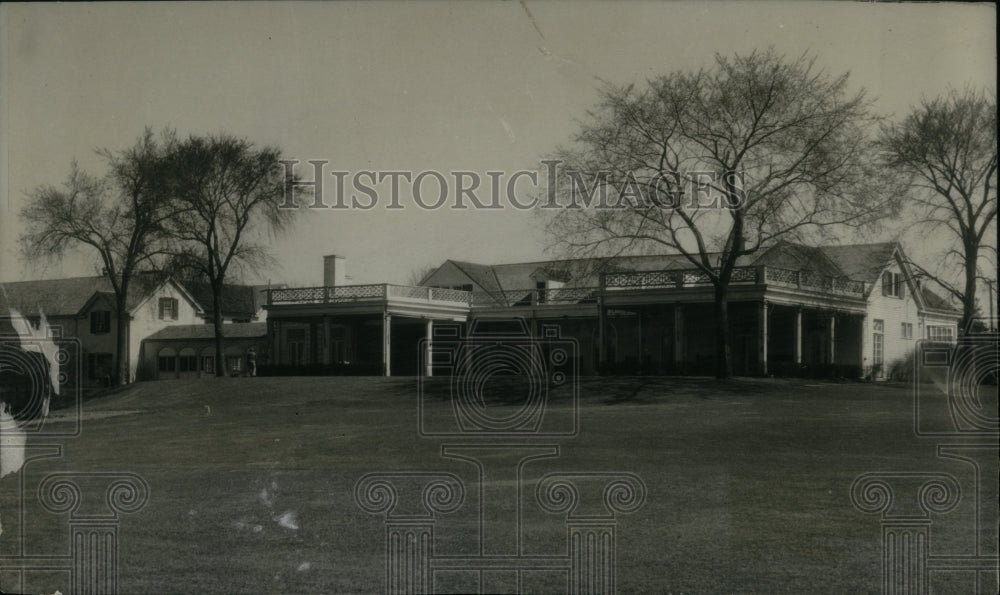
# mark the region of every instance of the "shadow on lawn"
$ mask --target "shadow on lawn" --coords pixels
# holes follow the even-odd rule
[[[581,400],[597,400],[606,405],[648,403],[661,402],[675,397],[694,398],[709,400],[722,396],[738,395],[743,396],[774,393],[776,384],[785,385],[788,381],[768,379],[744,378],[734,378],[723,380],[707,377],[649,376],[612,376],[608,377],[584,377],[577,379]],[[515,405],[523,401],[529,384],[526,378],[516,376],[491,378],[480,387],[462,383],[456,379],[440,376],[419,380],[415,377],[397,378],[383,385],[384,389],[395,396],[406,397],[416,397],[422,390],[423,398],[430,401],[447,401],[455,391],[462,390],[480,391],[484,402],[488,405]],[[554,403],[571,399],[569,383],[557,386],[550,383],[547,387],[549,398]]]
[[[773,382],[757,379],[734,378],[723,380],[707,377],[679,377],[675,376],[655,377],[607,377],[582,379],[581,394],[601,397],[601,402],[607,405],[649,403],[659,402],[676,397],[692,397],[704,400],[710,400],[719,396],[738,395],[745,396],[773,392]]]

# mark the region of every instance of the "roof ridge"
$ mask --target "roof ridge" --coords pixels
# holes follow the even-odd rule
[[[48,282],[71,281],[90,279],[107,279],[107,275],[93,275],[91,276],[82,276],[47,279],[35,279],[16,281],[0,281],[0,284],[6,285],[20,283],[31,283]]]
[[[579,262],[602,260],[611,260],[629,258],[652,258],[675,257],[684,257],[683,253],[679,252],[675,253],[642,254],[632,255],[596,256],[547,260],[501,263],[490,265],[483,265],[494,267],[513,266],[536,265],[562,263]],[[716,254],[719,252],[715,251],[709,254]]]

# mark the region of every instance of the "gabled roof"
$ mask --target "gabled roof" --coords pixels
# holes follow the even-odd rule
[[[942,297],[928,288],[921,285],[919,289],[920,294],[926,307],[932,309],[955,313],[961,313],[961,310],[952,305],[946,298]]]
[[[6,315],[12,307],[26,316],[36,315],[39,311],[44,312],[46,316],[78,316],[93,299],[108,299],[109,307],[114,308],[113,287],[106,276],[92,276],[91,277],[0,283],[0,316]],[[127,309],[131,311],[143,301],[151,292],[162,284],[155,276],[139,274],[133,277],[130,285]]]
[[[782,242],[761,256],[757,263],[786,268],[801,268],[793,266],[796,258],[801,258],[806,268],[831,276],[851,279],[864,282],[868,294],[880,285],[880,275],[896,258],[904,269],[906,277],[920,305],[927,308],[948,312],[959,312],[946,298],[942,297],[926,286],[916,286],[912,276],[907,269],[906,258],[899,243],[893,242],[812,247]]]
[[[823,246],[818,248],[822,253],[835,263],[845,277],[855,280],[864,281],[867,287],[874,287],[878,280],[879,276],[892,259],[895,253],[900,247],[898,243],[892,242],[869,244],[858,244],[838,246]]]
[[[763,252],[754,260],[753,264],[771,266],[793,270],[808,270],[823,275],[834,277],[849,277],[821,248],[813,247],[782,241]]]
[[[250,318],[257,314],[262,304],[262,290],[266,289],[266,286],[223,284],[221,313],[224,317],[243,318]],[[181,284],[203,308],[207,318],[213,311],[213,297],[211,285],[206,282],[185,281]]]
[[[176,325],[168,326],[145,338],[144,341],[180,340],[195,340],[214,339],[214,324],[195,324],[193,325]],[[267,331],[267,323],[231,323],[223,325],[223,337],[227,339],[256,338],[266,337]]]
[[[444,264],[451,263],[485,291],[496,296],[510,292],[516,295],[522,290],[530,290],[535,288],[534,278],[543,272],[550,278],[565,281],[567,287],[590,287],[599,285],[599,276],[601,272],[648,271],[694,268],[693,264],[682,254],[666,255],[633,255],[613,257],[600,257],[527,262],[490,265],[451,260]],[[750,258],[742,256],[737,265],[749,264]]]
[[[469,262],[450,260],[446,262],[449,262],[465,274],[471,280],[485,291],[492,293],[497,293],[501,291],[501,286],[491,265],[483,265]]]
[[[527,290],[534,289],[534,279],[547,274],[549,278],[568,279],[566,287],[598,286],[600,272],[623,271],[651,271],[695,268],[693,264],[682,254],[669,254],[570,259],[489,265],[457,261],[449,261],[468,276],[474,283],[496,297],[503,294],[509,302],[524,298]],[[897,256],[904,261],[900,245],[895,242],[814,247],[782,241],[759,254],[741,257],[736,266],[764,265],[797,270],[807,270],[835,278],[863,281],[869,293],[877,286],[882,272]],[[956,311],[946,300],[925,286],[916,293],[926,307],[951,312]]]
[[[75,316],[95,292],[110,291],[110,284],[106,278],[96,276],[66,279],[16,282],[0,284],[0,316],[6,316],[11,308],[16,309],[26,316],[35,316],[40,309],[47,316]]]

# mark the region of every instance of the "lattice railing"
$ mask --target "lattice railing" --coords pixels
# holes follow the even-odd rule
[[[711,280],[708,274],[700,269],[680,269],[661,271],[642,271],[607,273],[603,276],[605,288],[619,289],[636,288],[648,289],[678,287],[693,287],[711,285]],[[758,275],[759,267],[734,267],[730,282],[742,284],[747,283],[754,284],[758,282]]]
[[[843,295],[862,297],[864,293],[864,282],[855,280],[832,277],[809,271],[801,271],[765,266],[745,266],[733,268],[730,284],[755,284],[768,283],[781,286],[794,287]],[[711,284],[708,274],[700,269],[681,269],[677,270],[620,272],[603,274],[603,287],[609,289],[645,289],[693,287],[703,286]]]
[[[431,288],[431,297],[430,299],[438,301],[461,302],[459,303],[471,304],[473,299],[472,292],[459,290],[438,288]]]
[[[865,291],[865,283],[862,281],[847,279],[834,279],[833,288],[835,292],[840,293],[863,296]]]
[[[360,285],[331,287],[327,287],[327,301],[332,302],[338,302],[385,298],[387,295],[387,286],[383,284],[373,284],[371,285]]]
[[[489,292],[479,291],[474,291],[472,294],[471,306],[475,308],[486,308],[493,307],[498,308],[503,307],[507,307],[507,303],[502,296],[496,296]]]
[[[387,284],[370,284],[368,285],[354,285],[330,287],[286,288],[269,290],[269,304],[299,304],[322,303],[337,303],[388,298],[392,297],[471,304],[472,292],[458,290]]]
[[[583,287],[565,288],[535,290],[540,302],[547,303],[579,303],[595,300],[600,288],[594,287]]]
[[[772,283],[798,286],[799,282],[799,271],[793,270],[770,267],[766,267],[766,278],[767,282]]]
[[[755,283],[759,282],[760,269],[757,267],[736,267],[733,271],[730,281],[732,283]],[[708,281],[707,276],[705,276],[705,282]]]
[[[794,287],[843,295],[863,297],[865,289],[864,282],[856,280],[828,276],[809,271],[799,271],[773,267],[765,267],[767,282],[776,285]]]
[[[571,288],[532,289],[506,290],[502,296],[486,292],[474,292],[472,306],[478,308],[500,308],[520,306],[553,305],[565,305],[595,302],[600,291],[599,287],[573,287]]]
[[[667,287],[676,286],[683,282],[684,271],[646,271],[642,272],[626,272],[608,273],[604,275],[604,287],[627,288],[637,287],[644,288]]]
[[[426,287],[407,286],[397,285],[388,285],[389,295],[393,297],[398,297],[420,299],[430,299],[432,288]]]
[[[309,287],[307,288],[289,288],[273,289],[269,290],[269,304],[288,303],[323,303],[326,299],[326,287]]]

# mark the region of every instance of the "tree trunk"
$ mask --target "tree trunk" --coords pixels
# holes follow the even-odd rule
[[[221,304],[222,282],[212,282],[213,302],[213,319],[215,339],[216,367],[216,376],[221,377],[226,375],[225,361],[223,355],[223,318],[221,308]]]
[[[959,333],[963,333],[966,329],[972,330],[969,325],[976,315],[977,264],[979,244],[974,240],[965,242],[965,290],[962,302],[963,308],[962,318],[959,329]]]
[[[732,367],[731,348],[729,334],[728,307],[728,287],[720,284],[715,289],[716,323],[716,377],[722,379],[729,378],[732,374]]]
[[[130,370],[129,337],[128,330],[130,319],[126,304],[127,296],[116,296],[116,361],[117,359],[116,371],[113,378],[113,384],[116,386],[124,386],[130,383],[131,379]]]

